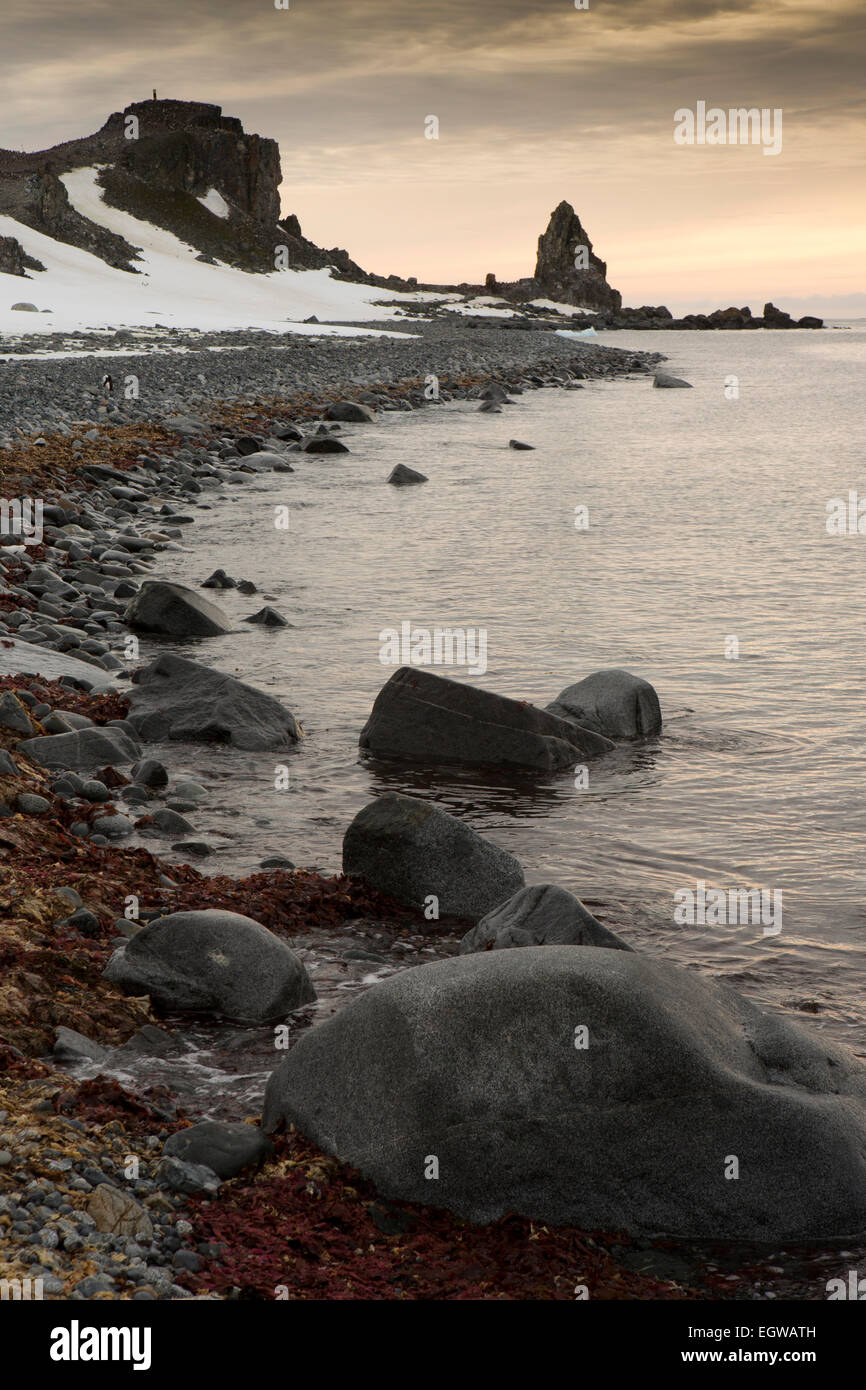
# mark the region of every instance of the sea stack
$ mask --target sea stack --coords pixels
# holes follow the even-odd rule
[[[539,238],[535,278],[547,296],[555,301],[595,310],[621,309],[623,296],[607,283],[607,265],[595,254],[589,236],[571,205],[563,200],[551,215],[547,228]]]

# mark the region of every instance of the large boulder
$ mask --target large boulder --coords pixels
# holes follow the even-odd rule
[[[360,747],[374,757],[443,764],[454,764],[547,773],[574,766],[577,762],[611,750],[613,745],[605,738],[525,702],[505,697],[418,668],[400,667],[377,695],[369,718],[360,735]]]
[[[594,918],[574,895],[556,885],[526,886],[489,913],[462,938],[459,953],[464,954],[480,951],[544,945],[583,945],[629,951],[633,949]]]
[[[272,751],[291,748],[304,734],[293,715],[275,699],[232,677],[190,660],[164,653],[154,662],[138,671],[130,695],[132,723],[141,724],[146,734],[148,716],[158,717],[161,723],[160,735],[172,740],[222,742],[250,751]]]
[[[221,609],[187,587],[163,581],[147,580],[127,605],[124,616],[127,623],[133,628],[179,638],[221,635],[231,630],[231,622]]]
[[[550,713],[566,720],[573,719],[581,726],[613,739],[655,735],[661,731],[662,719],[658,696],[651,683],[620,668],[610,668],[593,673],[581,681],[565,688],[547,708]]]
[[[136,762],[140,755],[139,746],[122,730],[117,728],[92,727],[59,734],[35,737],[18,743],[18,751],[25,753],[42,767],[85,772],[106,766],[120,766]]]
[[[421,798],[388,793],[365,805],[349,826],[343,840],[343,872],[363,878],[378,890],[407,905],[421,909],[430,895],[436,897],[440,914],[477,920],[524,884],[523,870],[515,858],[458,820]]]
[[[262,1125],[269,1133],[285,1120],[370,1179],[386,1196],[444,1207],[473,1222],[491,1222],[510,1212],[552,1224],[708,1239],[769,1241],[851,1239],[866,1231],[866,1067],[853,1054],[762,1010],[735,992],[661,960],[627,952],[570,945],[468,955],[407,970],[375,986],[318,1027],[305,1032],[269,1078]]]
[[[44,271],[46,267],[40,262],[26,253],[18,240],[14,237],[0,236],[0,273],[30,278],[26,273],[28,269]],[[11,307],[20,310],[23,306],[19,303]],[[31,310],[36,306],[30,306]]]
[[[163,1009],[171,1011],[208,1011],[236,1021],[264,1023],[284,1019],[289,1013],[317,998],[305,966],[286,943],[253,919],[231,912],[212,909],[179,912],[154,920],[117,948],[102,974],[129,994],[148,996]]]

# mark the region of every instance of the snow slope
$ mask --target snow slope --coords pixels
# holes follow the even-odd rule
[[[405,295],[333,279],[329,270],[284,270],[265,275],[252,274],[222,264],[210,265],[196,260],[196,251],[171,233],[104,204],[95,168],[81,168],[62,176],[71,202],[82,215],[119,234],[142,252],[137,275],[111,267],[95,256],[41,234],[7,216],[0,216],[0,235],[16,237],[26,252],[44,264],[45,272],[30,272],[30,279],[0,273],[0,333],[9,334],[155,325],[216,331],[256,327],[282,333],[359,335],[377,330],[321,326],[368,320],[400,319],[400,301],[415,302],[437,296],[418,293]],[[51,313],[12,311],[15,302],[30,302]],[[307,326],[300,321],[314,314],[322,323]],[[373,307],[372,301],[392,301],[387,307]],[[217,211],[215,199],[209,194],[212,210]]]

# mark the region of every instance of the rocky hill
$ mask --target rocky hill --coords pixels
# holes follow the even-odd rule
[[[136,247],[72,209],[61,175],[79,167],[100,166],[99,183],[107,204],[173,233],[196,248],[202,258],[216,259],[249,272],[267,272],[275,269],[275,247],[285,245],[290,267],[312,269],[332,265],[348,279],[368,279],[343,249],[321,249],[303,236],[297,216],[280,217],[280,156],[277,141],[245,132],[239,119],[224,116],[219,106],[188,101],[153,100],[135,103],[111,115],[96,134],[32,153],[0,150],[0,211],[39,232],[97,255],[109,265],[135,272]],[[26,273],[20,247],[0,247],[0,270],[14,274]],[[202,203],[215,190],[221,201]]]

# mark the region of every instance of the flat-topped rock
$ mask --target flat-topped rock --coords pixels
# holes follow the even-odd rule
[[[608,752],[614,746],[598,733],[576,727],[574,723],[522,701],[512,699],[418,668],[400,667],[379,692],[359,741],[362,750],[374,757],[440,764],[458,764],[544,773],[575,766],[576,762]]]

